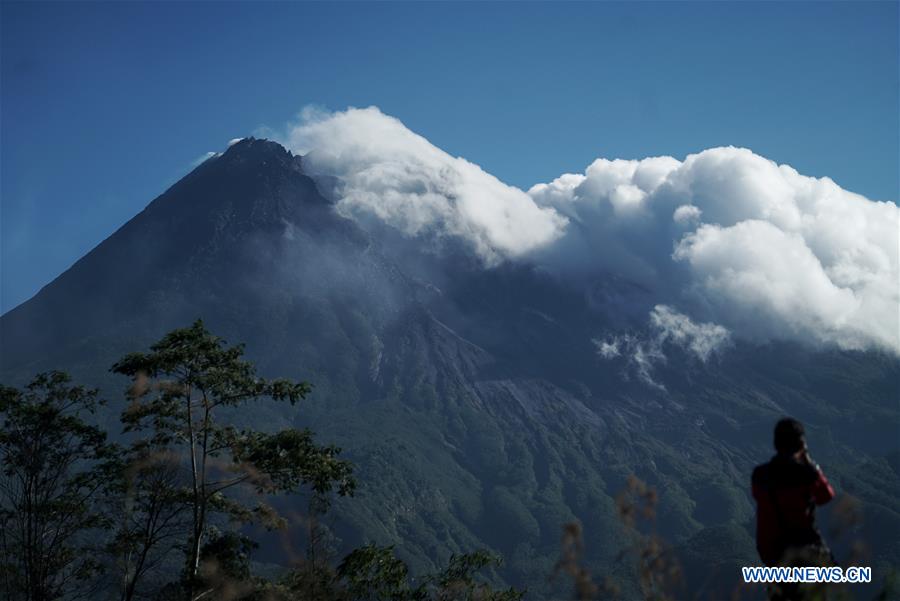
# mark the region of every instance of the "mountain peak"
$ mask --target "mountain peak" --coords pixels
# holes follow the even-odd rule
[[[295,156],[287,149],[277,142],[266,139],[256,138],[251,136],[233,141],[219,158],[220,162],[233,167],[243,164],[265,164],[280,165],[288,167],[300,167],[300,156]]]
[[[21,352],[37,347],[61,332],[76,332],[78,336],[104,327],[106,320],[113,319],[112,306],[132,307],[142,305],[150,289],[157,290],[173,285],[181,295],[197,282],[226,281],[252,258],[255,243],[277,247],[288,227],[322,237],[333,235],[358,243],[346,220],[337,215],[309,176],[303,173],[300,159],[275,141],[249,137],[235,142],[221,155],[204,162],[147,205],[148,206],[44,288],[33,299],[3,315],[3,338],[25,340]],[[88,316],[79,323],[64,323],[62,307],[69,303],[75,311],[76,297],[84,304],[78,309]],[[93,314],[90,305],[102,298],[109,308],[104,317]]]
[[[292,157],[292,153],[279,143],[265,138],[256,138],[251,136],[233,140],[222,156],[237,155],[267,155],[280,156],[285,155]]]

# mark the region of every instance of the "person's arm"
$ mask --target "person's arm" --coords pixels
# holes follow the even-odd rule
[[[815,469],[816,473],[816,478],[813,483],[811,489],[813,500],[818,506],[826,503],[833,499],[835,495],[835,491],[825,476],[819,465],[812,460],[807,450],[804,454],[804,458],[807,463]]]

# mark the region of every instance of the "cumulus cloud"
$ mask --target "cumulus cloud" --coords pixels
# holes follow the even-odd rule
[[[673,212],[673,219],[676,223],[683,224],[688,224],[699,221],[702,214],[701,210],[695,206],[691,205],[681,205]]]
[[[712,148],[680,160],[664,156],[639,160],[597,159],[582,173],[569,173],[525,191],[505,184],[463,158],[450,156],[391,117],[372,107],[331,113],[307,108],[281,138],[291,150],[304,155],[303,167],[315,175],[334,177],[338,210],[357,219],[376,218],[411,236],[462,239],[490,266],[506,260],[533,261],[578,284],[612,274],[649,292],[636,309],[670,328],[669,341],[692,341],[698,353],[720,330],[694,330],[653,305],[677,305],[691,323],[719,324],[737,337],[761,340],[788,339],[815,345],[834,345],[846,349],[884,349],[900,355],[900,271],[898,253],[900,210],[893,202],[877,202],[843,189],[830,179],[806,176],[739,147]],[[625,353],[624,346],[608,343],[607,354]]]
[[[337,177],[338,210],[353,216],[374,216],[410,235],[428,234],[463,239],[489,264],[516,257],[552,242],[562,234],[567,221],[552,208],[540,206],[524,191],[506,184],[464,159],[451,156],[408,129],[398,120],[372,107],[332,113],[309,109],[302,112],[298,123],[289,128],[286,138],[288,147],[304,156],[304,168],[316,175]]]
[[[898,266],[898,238],[900,209],[892,202],[877,202],[845,190],[829,179],[803,176],[789,166],[777,164],[746,149],[727,147],[707,150],[680,161],[666,156],[639,160],[597,160],[582,174],[567,174],[547,184],[535,185],[528,193],[541,205],[555,208],[581,227],[571,228],[544,259],[595,271],[608,271],[630,277],[653,289],[663,299],[675,299],[696,313],[724,325],[742,337],[760,339],[789,339],[815,344],[833,344],[845,349],[881,348],[900,354],[900,270]]]
[[[665,386],[656,380],[653,373],[656,366],[667,362],[666,346],[676,346],[703,363],[707,362],[713,354],[719,351],[730,342],[730,332],[720,325],[713,323],[695,323],[691,318],[667,305],[657,305],[650,311],[646,335],[639,335],[634,333],[613,335],[604,339],[594,339],[598,355],[606,361],[624,357],[626,368],[626,376],[631,370],[642,381],[650,386],[665,391]]]

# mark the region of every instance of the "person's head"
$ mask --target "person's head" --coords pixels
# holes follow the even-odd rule
[[[791,418],[783,418],[776,424],[774,432],[774,445],[776,450],[779,454],[788,455],[796,453],[804,449],[805,445],[805,431],[803,425],[795,419]]]

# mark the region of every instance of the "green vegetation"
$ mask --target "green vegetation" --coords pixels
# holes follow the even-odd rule
[[[3,467],[1,492],[0,587],[9,601],[46,601],[65,599],[251,600],[352,599],[513,601],[523,594],[513,589],[495,591],[475,574],[500,562],[484,550],[452,557],[445,568],[416,582],[392,548],[368,544],[350,552],[336,568],[316,556],[317,534],[311,527],[306,557],[278,577],[267,579],[252,573],[250,557],[258,545],[245,534],[247,523],[283,529],[288,523],[269,502],[273,495],[304,490],[313,496],[311,506],[318,515],[328,510],[331,495],[353,496],[352,466],[335,446],[318,446],[310,430],[289,428],[274,432],[239,429],[220,420],[220,412],[265,400],[298,403],[312,389],[308,383],[259,378],[252,364],[243,359],[243,346],[228,346],[197,321],[190,327],[172,331],[150,347],[150,352],[127,354],[111,370],[132,378],[121,420],[127,439],[121,444],[107,442],[106,433],[86,420],[99,404],[96,391],[73,385],[63,372],[40,373],[24,390],[0,387],[0,411],[5,423],[0,438]]]
[[[0,582],[8,598],[35,601],[90,595],[102,566],[96,559],[97,533],[110,528],[112,524],[99,503],[104,487],[116,475],[112,465],[115,449],[106,442],[106,434],[84,421],[83,414],[93,412],[97,406],[96,391],[72,385],[68,376],[60,371],[38,375],[23,391],[6,387],[0,388],[0,413],[3,417],[3,427],[0,433],[0,453],[3,471],[0,480]]]
[[[871,564],[877,577],[898,565],[898,459],[866,450],[863,429],[857,451],[831,439],[855,430],[829,431],[832,418],[853,425],[848,408],[784,386],[771,375],[767,357],[739,356],[702,387],[670,381],[669,409],[640,394],[614,402],[537,380],[476,377],[468,371],[485,353],[424,316],[404,323],[399,333],[387,333],[377,379],[370,368],[375,358],[353,349],[380,348],[354,312],[310,335],[323,344],[273,348],[263,342],[290,328],[280,323],[257,332],[253,348],[266,351],[253,364],[199,323],[170,332],[141,353],[123,354],[104,383],[108,391],[130,379],[127,395],[103,409],[97,391],[74,385],[64,373],[46,372],[21,389],[2,387],[2,454],[0,595],[13,600],[98,599],[175,601],[206,599],[267,601],[517,599],[527,587],[530,598],[719,598],[737,593],[738,567],[757,563],[752,534],[753,507],[746,490],[750,468],[770,453],[771,399],[821,415],[811,433],[827,452],[816,454],[843,496],[824,512],[823,529],[842,561]],[[257,377],[255,364],[266,374],[297,373],[298,365],[313,365],[316,395],[306,383]],[[843,363],[818,373],[798,364],[822,396],[845,367]],[[879,395],[872,392],[853,401],[876,409]],[[861,539],[879,552],[850,553]],[[104,432],[125,431],[111,442]],[[851,591],[866,599],[874,590]],[[841,390],[868,390],[862,383]]]
[[[309,383],[258,379],[252,365],[241,359],[243,346],[227,347],[198,321],[190,327],[173,331],[151,347],[151,353],[131,353],[113,366],[112,371],[132,377],[135,383],[130,392],[131,402],[121,416],[126,432],[148,432],[149,436],[132,443],[133,465],[168,458],[176,461],[186,456],[188,467],[185,504],[190,517],[190,533],[187,550],[186,585],[190,600],[196,596],[200,574],[201,551],[208,538],[207,532],[214,514],[221,514],[235,522],[262,521],[270,526],[278,523],[274,510],[261,499],[253,508],[228,493],[243,485],[250,485],[259,495],[295,491],[302,485],[309,485],[315,494],[325,496],[336,486],[339,495],[351,494],[354,486],[349,463],[337,458],[340,449],[315,445],[311,431],[288,429],[272,434],[237,428],[219,423],[217,417],[220,408],[240,406],[263,397],[295,404],[310,392]],[[155,476],[148,482],[141,482],[146,470],[136,470],[132,484],[138,490],[153,485],[155,492],[181,483],[160,482]],[[128,589],[133,590],[133,581],[141,567],[136,565],[130,572]],[[148,541],[139,541],[141,556],[148,551]],[[174,492],[165,497],[180,504],[180,500]],[[127,547],[134,537],[125,537]]]

